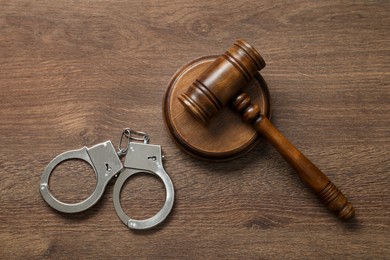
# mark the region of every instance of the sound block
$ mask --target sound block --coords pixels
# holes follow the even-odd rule
[[[186,90],[191,84],[218,56],[206,56],[193,61],[178,70],[171,79],[166,92],[163,103],[163,112],[165,123],[171,136],[178,146],[185,152],[195,157],[208,160],[222,161],[232,159],[242,155],[249,151],[257,144],[260,139],[258,134],[252,126],[242,121],[241,117],[238,113],[228,106],[224,107],[210,122],[208,125],[204,125],[195,119],[183,106],[178,100],[178,96]],[[263,114],[270,118],[271,114],[269,89],[259,72],[251,82],[243,90],[251,96],[252,102],[258,104]]]

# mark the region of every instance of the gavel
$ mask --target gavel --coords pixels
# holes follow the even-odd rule
[[[250,96],[241,90],[250,83],[258,72],[266,66],[265,62],[258,52],[244,40],[237,40],[232,47],[227,50],[223,55],[216,58],[211,64],[178,98],[181,103],[190,114],[202,124],[207,126],[211,118],[212,118],[227,105],[231,104],[235,110],[239,112],[245,122],[252,125],[256,131],[268,140],[292,167],[307,186],[311,188],[313,192],[317,194],[322,202],[342,220],[346,220],[352,218],[355,212],[352,205],[338,188],[329,180],[327,176],[323,173],[279,132],[262,112],[257,104],[252,103]]]

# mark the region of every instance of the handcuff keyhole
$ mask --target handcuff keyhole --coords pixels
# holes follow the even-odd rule
[[[112,170],[111,166],[107,163],[104,165],[106,166],[106,170],[107,172],[111,172]]]
[[[148,156],[148,159],[154,161],[158,160],[157,159],[157,157],[155,156]]]

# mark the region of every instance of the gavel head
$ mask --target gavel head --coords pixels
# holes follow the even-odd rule
[[[253,47],[243,40],[237,40],[231,48],[226,51],[223,55],[219,57],[191,84],[187,90],[178,97],[179,100],[188,111],[199,121],[205,124],[235,96],[243,88],[253,79],[254,75],[266,65],[263,59],[260,55]]]

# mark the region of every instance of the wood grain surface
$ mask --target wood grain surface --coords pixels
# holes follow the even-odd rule
[[[110,259],[114,258],[133,259],[265,259],[312,259],[347,258],[382,259],[390,257],[390,93],[389,89],[390,73],[390,5],[388,1],[244,1],[40,1],[0,0],[0,253],[0,259]],[[271,92],[274,125],[339,187],[354,205],[356,212],[355,221],[343,223],[330,213],[296,177],[292,170],[271,145],[264,141],[244,157],[223,163],[204,162],[182,153],[170,138],[162,120],[162,99],[170,78],[179,67],[200,56],[220,54],[238,38],[246,39],[259,51],[268,65],[262,72]],[[113,181],[108,187],[101,201],[88,211],[73,215],[61,214],[50,208],[39,195],[38,187],[43,168],[59,153],[109,140],[117,144],[124,126],[148,132],[153,143],[162,145],[165,155],[165,166],[175,186],[176,199],[173,211],[162,225],[147,231],[129,231],[116,216],[112,201]],[[122,195],[124,209],[130,216],[141,218],[152,216],[162,205],[164,198],[163,186],[157,179],[142,174],[128,182]],[[68,162],[57,169],[50,183],[59,198],[71,202],[87,197],[94,187],[94,175],[86,164]]]

